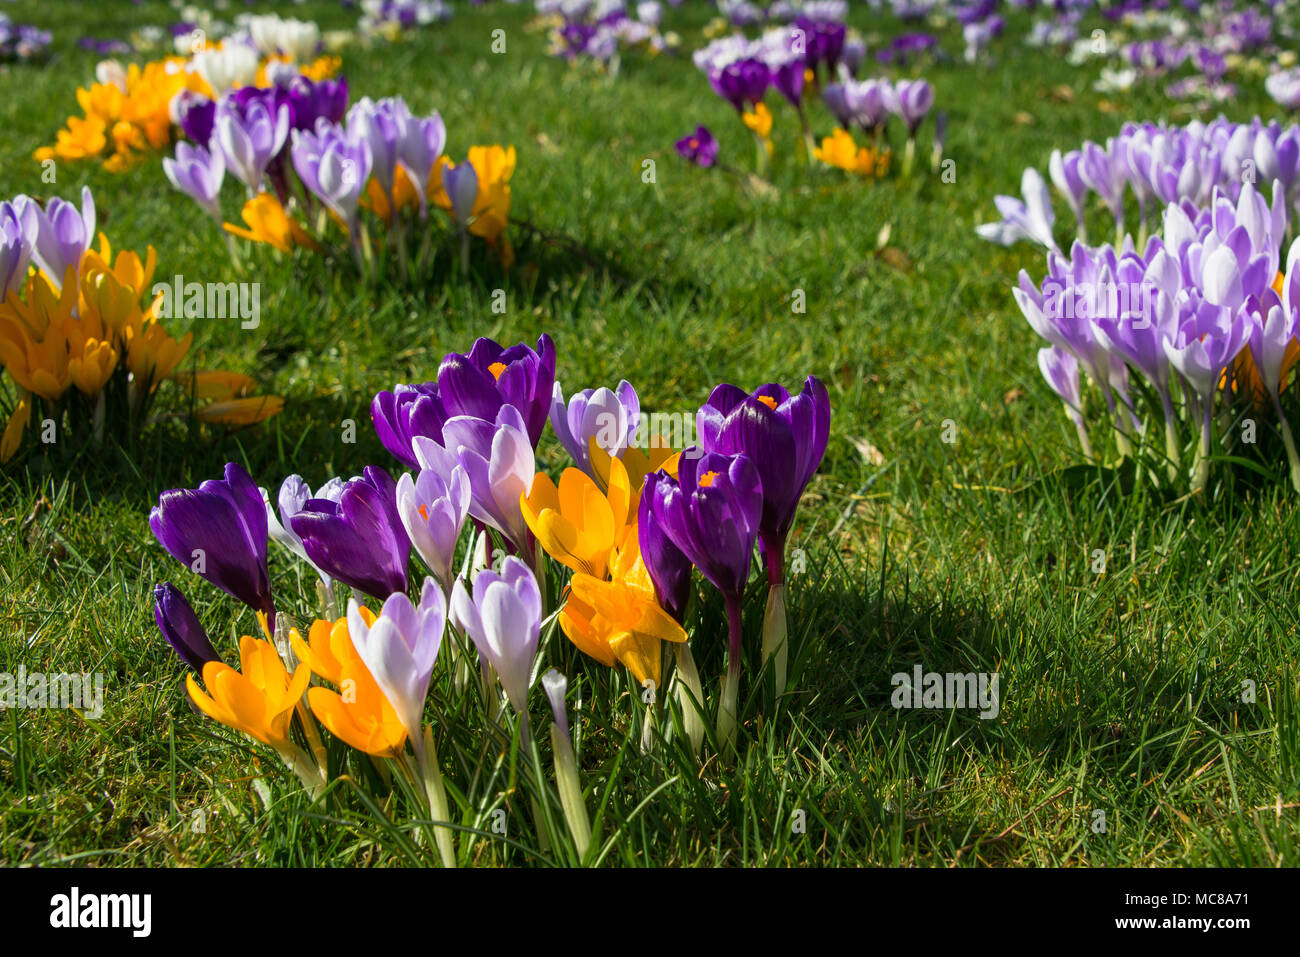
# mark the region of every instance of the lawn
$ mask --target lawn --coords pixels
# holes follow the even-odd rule
[[[678,737],[642,752],[637,691],[626,674],[588,660],[554,630],[541,652],[576,687],[579,762],[603,865],[992,865],[1103,866],[1294,864],[1300,851],[1300,701],[1295,620],[1300,514],[1276,443],[1273,480],[1224,467],[1204,495],[1176,497],[1080,464],[1070,425],[1036,368],[1037,341],[1009,294],[1019,268],[1042,275],[1042,253],[1026,244],[1001,249],[975,236],[997,193],[1016,193],[1026,164],[1045,171],[1049,151],[1111,136],[1129,118],[1189,118],[1153,88],[1110,96],[1092,90],[1093,74],[1019,42],[1027,20],[1017,13],[988,66],[963,64],[951,29],[944,44],[955,57],[924,69],[946,118],[952,183],[928,170],[869,183],[798,160],[793,112],[777,106],[772,191],[747,190],[734,174],[684,163],[672,145],[702,122],[720,137],[723,163],[749,170],[753,139],[689,60],[715,10],[705,3],[664,11],[684,43],[678,56],[625,55],[616,78],[548,55],[530,4],[457,5],[453,20],[341,56],[353,97],[403,95],[416,112],[441,111],[453,154],[484,142],[518,149],[511,215],[517,262],[507,273],[485,256],[462,278],[448,245],[426,277],[363,285],[345,263],[251,248],[237,277],[220,234],[165,180],[157,157],[122,174],[61,162],[52,186],[30,155],[60,128],[98,59],[75,41],[175,19],[166,4],[19,0],[4,11],[56,31],[52,62],[0,71],[1,192],[73,198],[89,183],[115,247],[158,250],[160,277],[261,282],[261,324],[195,323],[199,367],[243,370],[288,402],[279,417],[236,431],[167,418],[135,442],[33,451],[0,472],[0,671],[97,672],[106,676],[103,717],[62,710],[0,710],[0,864],[385,866],[434,861],[396,796],[374,801],[344,783],[314,805],[270,753],[196,713],[185,696],[184,670],[153,624],[153,584],[175,580],[224,649],[257,626],[247,610],[178,567],[149,533],[148,512],[163,489],[195,486],[235,460],[267,487],[296,472],[313,484],[377,463],[398,471],[369,424],[375,392],[432,378],[441,357],[485,335],[506,344],[553,336],[565,391],[629,379],[646,409],[691,416],[716,383],[800,385],[810,373],[825,381],[833,410],[828,450],[797,515],[789,603],[794,689],[776,708],[756,681],[758,643],[748,647],[738,758],[696,760]],[[515,865],[555,862],[511,797],[519,785],[506,750],[439,670],[433,696],[444,703],[443,768],[462,805],[462,864]],[[999,673],[1000,712],[894,708],[892,675],[923,671]],[[724,668],[727,629],[720,596],[704,588],[692,646],[710,696]],[[1224,109],[1232,119],[1283,117],[1257,84]],[[328,29],[351,27],[357,14],[326,1],[291,8]],[[903,29],[855,3],[849,21],[869,36]],[[567,455],[549,430],[538,450],[539,467],[557,476]],[[748,634],[759,630],[765,591],[755,578],[744,606]],[[273,550],[274,587],[293,594],[300,572]],[[512,808],[504,840],[490,828],[496,807]],[[533,691],[533,723],[550,723],[544,696]],[[506,52],[492,52],[493,30],[505,30]]]

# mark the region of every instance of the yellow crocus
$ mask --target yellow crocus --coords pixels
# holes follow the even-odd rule
[[[30,418],[30,407],[27,400],[23,399],[16,406],[0,438],[0,463],[8,462],[16,453],[19,448]]]
[[[764,141],[770,140],[773,121],[772,115],[766,104],[760,102],[755,105],[753,112],[746,111],[742,115],[742,120],[746,126]]]
[[[640,500],[640,494],[646,476],[655,471],[664,470],[672,477],[676,477],[680,453],[667,445],[658,443],[658,437],[647,452],[630,446],[623,450],[618,459],[614,459],[597,444],[596,436],[589,438],[589,454],[593,469],[600,484],[608,488],[613,462],[618,461],[625,470],[630,490],[629,514],[635,517]]]
[[[633,524],[629,529],[622,548],[614,554],[610,564],[611,580],[607,581],[584,573],[574,574],[566,602],[559,615],[561,630],[580,650],[604,664],[612,666],[616,660],[628,668],[639,683],[652,680],[656,687],[661,683],[661,641],[684,642],[687,636],[681,625],[658,604],[652,583],[640,554],[637,526]]]
[[[132,288],[138,300],[150,287],[157,263],[157,253],[153,246],[148,246],[144,262],[133,250],[120,251],[114,261],[110,242],[105,234],[99,232],[99,249],[89,248],[84,255],[80,267],[81,274],[88,275],[95,271],[109,272],[119,285]]]
[[[198,419],[207,423],[236,426],[244,426],[256,424],[276,415],[282,411],[285,401],[282,397],[271,395],[257,395],[212,402],[196,410],[195,414]]]
[[[203,669],[203,680],[207,693],[198,685],[192,674],[187,676],[187,691],[197,707],[211,718],[284,752],[295,749],[289,738],[290,723],[293,711],[309,685],[310,669],[301,663],[290,677],[272,643],[245,635],[240,642],[241,671],[218,661],[207,662]]]
[[[62,291],[56,292],[43,275],[30,275],[26,287],[27,296],[25,302],[12,292],[0,308],[0,364],[22,388],[43,398],[54,400],[62,396],[72,384],[69,362],[69,339],[75,327],[76,286],[73,269],[69,267]]]
[[[139,302],[138,290],[130,285],[123,285],[112,272],[90,266],[91,261],[88,253],[83,266],[84,277],[80,285],[80,313],[83,323],[90,322],[112,335],[114,341],[123,345],[129,343],[142,331],[143,315]]]
[[[879,153],[866,147],[858,147],[850,134],[842,128],[837,128],[831,136],[823,139],[821,147],[814,149],[814,157],[823,163],[865,177],[875,176],[880,177],[887,171],[889,156],[888,152]]]
[[[151,392],[160,381],[170,375],[189,350],[193,337],[192,331],[179,340],[169,336],[164,328],[156,322],[149,322],[143,326],[142,331],[131,339],[127,346],[126,359],[127,367],[136,379],[147,382]]]
[[[612,469],[608,492],[603,492],[587,474],[576,468],[564,469],[558,486],[544,473],[537,473],[528,494],[520,496],[520,506],[525,521],[543,549],[556,560],[575,571],[604,578],[611,551],[621,545],[626,534],[631,496],[627,473],[620,461]]]
[[[331,733],[352,747],[377,757],[396,757],[401,751],[406,739],[406,732],[397,715],[357,652],[348,631],[347,618],[341,618],[334,622],[318,620],[311,627],[308,641],[304,642],[295,630],[289,636],[296,655],[315,673],[339,688],[339,692],[321,687],[312,687],[307,693],[309,706],[316,717]],[[360,611],[367,624],[372,624],[376,615],[363,606]]]
[[[72,354],[69,359],[69,374],[71,381],[84,396],[94,398],[101,392],[117,367],[119,354],[111,343],[95,338],[87,338],[81,345],[80,354]]]
[[[245,229],[229,223],[222,224],[228,233],[256,242],[269,244],[281,252],[288,253],[297,245],[319,251],[319,245],[285,210],[276,197],[264,191],[245,202],[240,215],[249,228]]]

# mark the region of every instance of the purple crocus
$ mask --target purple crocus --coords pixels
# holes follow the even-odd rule
[[[676,151],[686,160],[704,168],[715,166],[719,150],[719,145],[716,139],[706,126],[700,125],[694,133],[676,141]]]
[[[380,441],[389,452],[410,469],[419,469],[413,445],[413,438],[419,435],[440,441],[443,425],[448,417],[443,409],[436,381],[422,384],[399,384],[391,391],[383,391],[377,394],[371,404],[371,417]]]
[[[274,612],[267,563],[268,526],[265,503],[255,483],[246,471],[236,463],[227,463],[223,479],[205,481],[196,489],[175,489],[163,492],[150,514],[149,524],[156,538],[171,555],[191,570],[256,611],[264,612],[274,627]]]
[[[203,94],[188,90],[182,90],[173,99],[171,106],[171,117],[176,124],[180,126],[186,137],[195,144],[206,147],[210,144],[215,124],[216,102]]]
[[[320,119],[315,133],[292,131],[291,155],[294,167],[306,188],[319,199],[343,221],[354,243],[360,242],[358,211],[360,198],[371,173],[373,159],[367,141],[353,139],[339,127]]]
[[[165,174],[174,187],[194,200],[211,216],[221,222],[220,192],[225,173],[225,163],[220,149],[210,154],[207,149],[181,141],[177,145],[175,158],[165,157],[162,162]]]
[[[307,500],[301,511],[289,518],[291,529],[300,539],[310,561],[329,576],[381,600],[394,593],[406,591],[411,543],[397,511],[396,483],[385,469],[367,466],[362,476],[346,482],[337,501],[319,498]]]
[[[763,493],[757,469],[746,454],[702,453],[693,447],[682,455],[676,481],[661,471],[648,476],[642,492],[643,501],[649,499],[647,517],[702,573],[722,593],[727,610],[729,630],[728,670],[724,678],[717,733],[725,748],[733,748],[737,726],[742,637],[742,601],[763,508]]]
[[[343,77],[313,81],[295,71],[285,88],[291,111],[292,129],[307,131],[315,129],[318,122],[322,118],[333,124],[341,123],[348,108],[349,92],[347,80]]]
[[[829,437],[830,405],[826,387],[814,376],[807,377],[802,393],[793,397],[778,383],[769,383],[750,393],[728,383],[717,386],[697,414],[698,443],[707,452],[728,455],[743,453],[754,463],[762,485],[763,507],[759,528],[771,583],[783,583],[783,558],[785,542],[803,491],[823,459]]]
[[[534,449],[545,427],[553,396],[556,357],[554,343],[548,335],[541,334],[535,350],[522,342],[506,348],[489,338],[479,338],[467,353],[449,353],[441,362],[438,373],[438,394],[447,418],[465,414],[493,422],[502,403],[510,405],[519,410]]]
[[[924,79],[903,80],[889,86],[885,91],[885,101],[889,109],[902,120],[908,129],[909,137],[913,137],[917,129],[933,105],[934,95],[932,86]]]
[[[745,58],[728,64],[721,68],[710,72],[709,78],[714,90],[740,113],[745,112],[747,106],[752,107],[762,100],[771,79],[771,72],[766,64],[756,58]]]
[[[283,103],[274,109],[266,99],[251,99],[242,107],[230,93],[218,100],[215,112],[213,142],[221,151],[227,169],[246,186],[251,195],[259,190],[268,166],[283,148],[290,131],[289,105]]]
[[[582,390],[572,395],[566,404],[560,382],[555,382],[550,412],[550,421],[554,432],[579,468],[596,481],[597,476],[591,462],[589,442],[594,439],[599,447],[612,458],[618,458],[634,442],[640,415],[639,400],[634,388],[625,380],[621,380],[614,391],[604,388]]]
[[[637,527],[641,556],[653,585],[658,603],[680,623],[684,623],[686,609],[690,594],[692,563],[680,549],[668,538],[663,529],[654,519],[652,513],[652,496],[643,494],[639,502]]]
[[[314,568],[326,588],[332,590],[332,579],[327,573],[312,563],[299,536],[292,530],[292,518],[304,510],[308,501],[315,499],[325,499],[336,503],[340,500],[346,481],[338,477],[332,478],[314,492],[300,475],[295,474],[287,477],[281,485],[273,505],[269,494],[264,488],[259,490],[267,504],[268,536]]]
[[[168,581],[155,586],[155,620],[160,632],[179,657],[194,671],[201,673],[204,665],[208,662],[221,660],[191,606],[182,593]]]

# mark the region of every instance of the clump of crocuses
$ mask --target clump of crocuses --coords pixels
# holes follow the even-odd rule
[[[470,236],[483,238],[507,268],[513,261],[513,249],[506,234],[512,197],[510,183],[515,167],[515,150],[497,145],[471,146],[464,160],[446,154],[447,132],[438,111],[416,116],[401,97],[360,100],[349,106],[346,80],[314,82],[290,72],[267,88],[245,87],[225,92],[216,101],[184,99],[180,103],[181,123],[192,142],[178,144],[175,160],[166,161],[166,174],[174,186],[194,199],[231,236],[266,244],[286,254],[297,247],[325,253],[341,239],[366,274],[423,275],[436,248],[430,209],[441,210],[447,218],[446,238],[458,249],[463,269],[469,269]],[[220,196],[227,174],[244,186],[243,227],[223,221]]]
[[[469,858],[475,837],[452,834],[463,822],[446,784],[438,747],[449,733],[440,715],[471,702],[482,740],[499,744],[503,761],[517,742],[538,846],[561,840],[544,806],[553,800],[562,808],[573,862],[582,863],[593,843],[564,701],[566,679],[553,669],[542,680],[551,705],[558,798],[538,781],[531,706],[543,636],[552,626],[590,661],[618,672],[586,679],[616,700],[624,669],[637,690],[631,704],[646,750],[678,725],[660,714],[675,705],[693,751],[700,750],[709,704],[689,646],[718,640],[703,631],[694,571],[722,594],[728,625],[726,672],[714,705],[719,746],[729,755],[739,750],[744,643],[743,611],[757,544],[769,587],[761,656],[780,693],[786,689],[785,554],[799,502],[827,449],[830,397],[811,375],[795,396],[773,382],[749,392],[725,383],[714,388],[692,424],[700,444],[678,450],[628,381],[568,391],[557,378],[555,344],[544,334],[533,344],[479,340],[466,352],[445,355],[433,379],[380,393],[371,405],[374,425],[398,472],[370,464],[358,476],[315,484],[291,474],[271,493],[235,462],[219,478],[162,493],[149,521],[156,538],[184,568],[247,606],[258,622],[232,649],[212,640],[230,629],[206,627],[182,592],[191,584],[166,582],[155,588],[155,619],[166,642],[191,670],[187,690],[200,711],[277,752],[314,798],[323,798],[335,780],[375,780],[359,761],[391,763],[429,827],[440,862],[448,866]],[[553,479],[535,453],[548,424],[574,462]],[[273,572],[282,557],[301,564],[313,589],[272,589]],[[347,748],[325,745],[322,727]]]

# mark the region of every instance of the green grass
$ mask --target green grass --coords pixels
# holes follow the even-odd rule
[[[346,263],[256,255],[242,278],[263,283],[260,329],[211,322],[195,329],[199,365],[244,370],[290,402],[281,416],[251,431],[205,431],[164,424],[129,451],[55,448],[9,467],[0,483],[0,670],[104,672],[107,702],[99,722],[59,710],[0,712],[0,863],[394,865],[432,859],[416,832],[387,823],[411,816],[400,792],[370,806],[346,783],[314,808],[268,754],[190,710],[180,667],[152,624],[152,584],[176,580],[224,650],[255,626],[247,613],[178,567],[148,533],[147,512],[162,489],[195,484],[237,459],[265,486],[297,471],[313,482],[391,461],[368,427],[374,391],[432,377],[440,356],[484,334],[509,343],[551,333],[567,389],[631,380],[648,410],[692,412],[720,380],[748,387],[819,374],[832,393],[831,443],[791,536],[808,564],[791,582],[790,613],[799,692],[776,714],[753,689],[763,590],[748,595],[746,708],[740,761],[697,764],[675,743],[644,756],[627,677],[585,660],[556,633],[542,653],[582,690],[580,762],[606,865],[1294,865],[1300,852],[1300,724],[1295,623],[1299,518],[1277,446],[1271,483],[1220,470],[1206,500],[1169,499],[1141,486],[1127,495],[1104,473],[1073,483],[1056,475],[1077,460],[1068,423],[1035,368],[1036,341],[1008,294],[1018,268],[1041,272],[1041,257],[1026,245],[1003,251],[977,239],[973,226],[993,217],[992,194],[1016,192],[1026,163],[1045,169],[1049,150],[1116,133],[1122,117],[1177,116],[1157,89],[1137,90],[1108,112],[1088,70],[1018,44],[1025,23],[1015,20],[992,68],[952,63],[925,70],[947,115],[954,184],[925,174],[868,185],[795,161],[793,114],[775,105],[779,151],[771,199],[744,192],[730,176],[681,163],[671,143],[703,122],[721,138],[724,162],[746,168],[753,160],[749,135],[688,62],[709,12],[698,7],[664,13],[685,42],[680,58],[627,56],[616,81],[544,56],[545,36],[526,29],[530,7],[469,7],[406,42],[343,54],[353,96],[403,94],[415,110],[441,109],[453,155],[490,141],[518,147],[513,213],[558,241],[513,228],[520,262],[507,277],[484,257],[468,282],[450,276],[444,260],[424,282],[359,288]],[[13,67],[0,74],[2,192],[74,196],[89,182],[115,248],[159,248],[159,275],[218,282],[233,278],[220,237],[164,179],[157,159],[117,177],[90,166],[59,165],[57,185],[43,184],[29,153],[54,137],[95,59],[73,48],[77,34],[122,35],[125,23],[169,22],[164,4],[44,2],[5,8],[57,30],[58,57],[48,69]],[[440,668],[433,698],[446,713],[439,745],[447,778],[464,795],[465,863],[516,864],[549,862],[518,803],[504,739],[486,730],[473,696],[455,695]],[[929,671],[999,671],[1002,713],[986,722],[970,711],[893,710],[890,676],[919,664]],[[715,694],[725,646],[721,601],[707,593],[692,642],[710,697]],[[323,1],[292,9],[329,27],[350,25],[351,15]],[[1229,115],[1276,115],[1255,83]],[[296,570],[273,549],[277,594],[296,594]],[[509,804],[508,844],[490,833],[491,810]],[[564,454],[548,435],[540,458],[554,474]],[[544,696],[533,693],[533,724],[548,725]],[[507,53],[489,52],[494,28],[507,29]],[[339,441],[344,419],[359,423],[356,445]],[[870,34],[881,26],[857,7],[851,20]],[[509,311],[494,315],[490,295],[505,287]],[[858,452],[864,440],[882,452],[883,467]],[[641,182],[643,160],[656,160],[656,183]],[[939,440],[946,419],[958,427],[955,446]],[[806,811],[806,834],[791,833],[795,809]],[[794,289],[806,293],[807,313],[791,312]],[[873,252],[886,223],[892,254]],[[1242,703],[1243,681],[1255,682],[1256,703]]]

